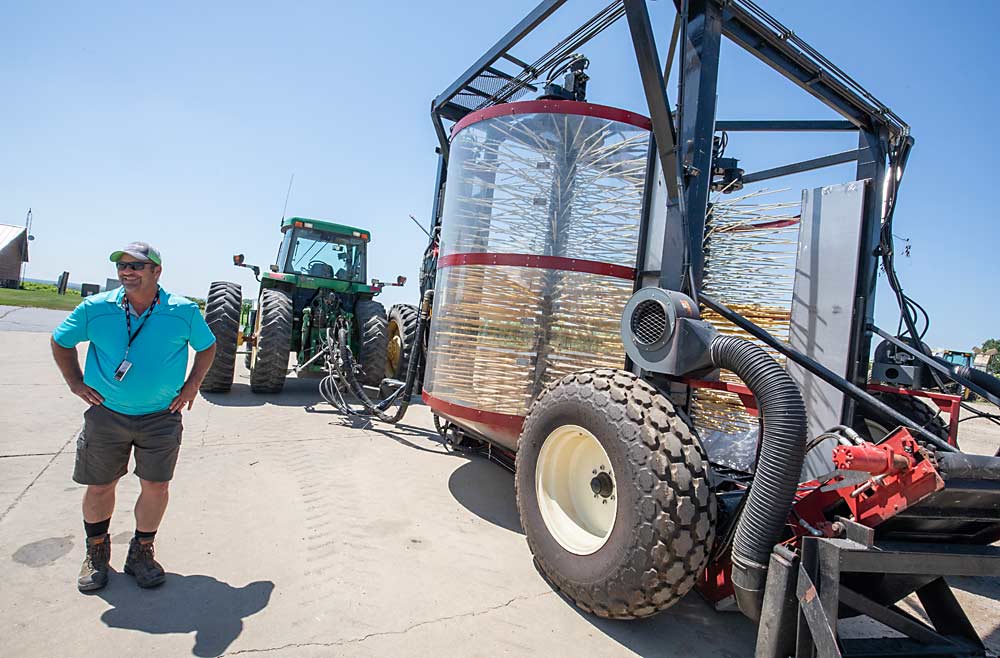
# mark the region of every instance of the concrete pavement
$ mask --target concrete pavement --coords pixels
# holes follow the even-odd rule
[[[0,305],[0,331],[51,332],[69,313],[68,311]]]
[[[129,577],[115,572],[107,589],[89,596],[77,593],[74,582],[83,554],[83,531],[79,508],[83,488],[70,480],[83,403],[67,391],[49,357],[46,333],[3,332],[0,336],[0,551],[5,567],[0,596],[0,619],[5,620],[0,656],[48,657],[93,655],[208,656],[264,653],[281,657],[360,656],[667,656],[728,658],[752,655],[756,630],[741,614],[716,614],[694,593],[658,618],[640,622],[608,622],[583,614],[553,591],[535,570],[518,522],[511,474],[489,461],[447,451],[436,438],[427,407],[414,406],[401,426],[351,422],[319,402],[315,380],[290,379],[280,396],[251,395],[245,370],[239,368],[233,392],[199,399],[184,419],[185,436],[170,506],[157,539],[157,556],[171,575],[163,588],[140,591]],[[1000,649],[996,581],[955,579],[957,596],[972,607],[974,623],[995,651]],[[132,475],[122,478],[112,527],[114,568],[120,571],[133,527],[131,509],[139,489]],[[870,632],[870,625],[856,625],[856,634]]]

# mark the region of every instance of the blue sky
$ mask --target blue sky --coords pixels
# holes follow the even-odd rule
[[[29,205],[36,215],[29,278],[51,278],[68,269],[74,281],[100,281],[113,274],[106,255],[121,242],[145,238],[160,248],[165,260],[164,287],[183,294],[203,296],[212,279],[240,281],[248,298],[257,292],[251,273],[231,267],[230,255],[242,251],[252,263],[272,263],[280,236],[277,229],[290,174],[296,175],[287,214],[331,219],[372,229],[374,237],[368,275],[385,279],[404,273],[411,282],[382,296],[386,303],[417,300],[417,269],[426,238],[406,216],[411,213],[424,222],[430,211],[436,159],[428,103],[536,3],[528,1],[456,4],[431,0],[421,3],[66,3],[4,2],[0,8],[0,40],[6,47],[0,70],[0,223],[21,223]],[[896,213],[896,234],[910,238],[913,256],[896,261],[906,291],[929,310],[933,322],[927,340],[933,347],[967,348],[1000,334],[1000,314],[992,287],[998,273],[993,191],[998,138],[990,126],[1000,99],[993,83],[1000,47],[990,31],[1000,13],[1000,3],[965,2],[962,20],[943,20],[938,2],[764,1],[764,7],[864,85],[911,124],[916,141]],[[731,44],[724,44],[718,118],[834,118],[830,112]],[[589,100],[647,113],[624,23],[605,33],[584,51],[592,60]],[[854,137],[830,135],[814,137],[733,138],[728,149],[750,171],[854,147]],[[559,10],[549,28],[514,52],[530,60],[603,4],[580,0]],[[802,188],[852,180],[853,168],[842,166],[781,181],[796,199]],[[662,50],[670,34],[672,3],[650,2]],[[894,307],[883,284],[878,306],[879,323],[894,328]]]

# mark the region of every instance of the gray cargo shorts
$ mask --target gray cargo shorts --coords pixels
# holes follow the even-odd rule
[[[165,482],[172,479],[180,447],[183,427],[181,414],[164,411],[143,415],[126,415],[111,410],[102,405],[93,405],[84,414],[84,426],[78,438],[73,480],[79,484],[96,485],[109,484],[126,474],[130,454],[134,446],[135,464],[134,473],[141,479],[154,482]]]

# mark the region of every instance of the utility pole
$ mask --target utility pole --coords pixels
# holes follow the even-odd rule
[[[33,217],[31,208],[29,207],[26,217],[25,224],[25,240],[21,249],[21,275],[20,280],[22,286],[26,275],[28,255],[28,242],[34,239],[31,233],[31,226]]]

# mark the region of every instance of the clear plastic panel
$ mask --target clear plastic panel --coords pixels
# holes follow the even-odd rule
[[[512,253],[586,259],[632,267],[635,263],[649,136],[649,132],[629,124],[586,116],[541,113],[496,117],[463,128],[452,143],[443,213],[442,255],[476,252]]]
[[[464,128],[452,142],[442,220],[441,256],[464,253],[518,254],[588,260],[628,267],[635,267],[649,136],[648,131],[625,123],[586,116],[538,113],[506,116],[486,120]],[[625,357],[619,334],[620,315],[634,287],[631,280],[582,272],[517,266],[454,265],[438,270],[424,390],[437,398],[477,410],[523,416],[545,385],[576,370],[594,367],[623,368]]]
[[[619,333],[620,316],[632,290],[632,281],[585,273],[528,268],[471,265],[450,267],[439,270],[424,388],[428,393],[445,401],[480,410],[522,416],[545,385],[575,371],[593,367],[622,368],[625,356]]]

